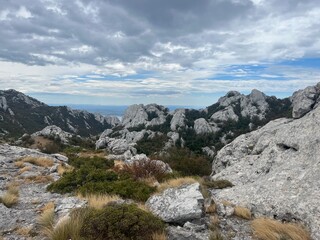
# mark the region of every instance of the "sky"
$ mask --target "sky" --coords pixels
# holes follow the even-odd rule
[[[318,0],[116,0],[0,0],[0,89],[15,89],[49,104],[71,104],[126,105],[137,103],[156,103],[166,105],[209,106],[228,91],[235,90],[248,95],[253,88],[278,97],[287,97],[297,90],[317,83],[320,79],[320,5]]]

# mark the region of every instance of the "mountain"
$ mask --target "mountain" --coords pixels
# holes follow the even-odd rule
[[[213,192],[217,204],[226,201],[249,208],[255,216],[267,216],[285,222],[300,222],[309,227],[313,239],[320,239],[320,209],[319,205],[320,199],[320,186],[319,182],[320,174],[320,127],[319,123],[320,115],[320,84],[295,92],[292,98],[294,119],[283,118],[272,121],[257,130],[240,136],[219,151],[212,164],[212,176],[213,180],[222,179],[228,180],[233,183],[234,187]]]
[[[217,103],[200,110],[190,109],[177,109],[171,112],[166,107],[155,104],[143,105],[131,105],[126,111],[120,124],[113,128],[105,131],[100,137],[96,144],[97,148],[106,148],[111,152],[118,155],[122,154],[122,158],[130,157],[138,153],[143,153],[151,155],[173,147],[186,147],[192,151],[199,154],[204,153],[211,157],[215,156],[218,150],[241,134],[254,130],[264,125],[271,120],[282,117],[292,118],[292,103],[290,98],[280,99],[273,96],[267,96],[263,93],[254,89],[248,96],[235,91],[228,92],[225,96],[220,98]]]
[[[32,133],[40,130],[50,125],[55,125],[66,131],[82,136],[87,136],[99,134],[106,129],[115,126],[120,121],[115,117],[104,117],[98,114],[93,114],[85,111],[73,110],[65,106],[53,107],[45,104],[20,92],[13,90],[9,90],[5,91],[0,91],[0,134],[3,136],[20,136],[25,133]]]

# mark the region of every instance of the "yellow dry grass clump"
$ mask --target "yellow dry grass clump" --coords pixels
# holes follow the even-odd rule
[[[16,167],[21,168],[25,167],[25,163],[22,161],[16,161],[14,164]]]
[[[54,180],[52,176],[43,175],[40,175],[36,176],[32,176],[25,178],[27,184],[28,183],[46,183],[53,182]]]
[[[179,178],[171,179],[160,184],[157,189],[158,193],[160,193],[169,188],[172,188],[181,186],[186,184],[190,184],[197,183],[197,180],[191,177],[182,177],[184,178]]]
[[[152,240],[167,240],[167,236],[165,232],[161,232],[159,233],[153,233],[152,236]]]
[[[29,171],[33,168],[30,166],[26,166],[22,168],[18,171],[18,174],[21,174],[27,171]]]
[[[63,164],[64,163],[60,164],[59,164],[57,168],[57,171],[60,176],[64,174],[66,172],[72,172],[74,169],[75,168],[69,165]]]
[[[33,229],[33,227],[31,226],[24,226],[26,227],[22,227],[15,230],[15,233],[19,234],[17,235],[25,236],[29,236],[31,232]]]
[[[278,240],[282,239],[299,240],[311,240],[310,234],[301,225],[290,223],[282,223],[278,221],[271,219],[263,218],[259,218],[252,221],[252,227],[254,235],[260,240]]]
[[[0,196],[0,202],[4,204],[6,207],[10,208],[17,204],[19,200],[19,187],[14,184],[9,184],[6,191],[3,196]]]
[[[26,157],[25,157],[19,160],[18,163],[19,161],[23,162],[27,162],[37,166],[46,167],[52,167],[54,163],[55,162],[51,159],[43,157],[36,157],[28,156]]]
[[[86,199],[88,201],[88,205],[93,208],[97,209],[101,209],[106,205],[111,202],[114,202],[121,199],[118,195],[96,195],[92,194],[92,195],[85,196],[79,195],[78,197],[82,199]]]
[[[38,218],[38,223],[40,226],[42,233],[48,236],[50,235],[54,227],[54,204],[53,202],[49,202],[43,207],[39,210],[42,212]]]
[[[239,206],[236,206],[234,209],[234,215],[241,218],[249,220],[251,219],[251,211],[247,208]]]
[[[206,213],[211,214],[215,213],[217,209],[217,207],[215,203],[214,202],[212,203],[208,206],[207,206],[205,210],[206,210]]]

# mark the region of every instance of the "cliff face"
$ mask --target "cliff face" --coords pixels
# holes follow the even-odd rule
[[[16,136],[20,136],[24,133],[32,133],[40,130],[47,126],[55,125],[66,131],[83,136],[95,135],[102,132],[104,129],[113,127],[120,122],[117,119],[105,117],[83,111],[73,110],[67,107],[55,107],[49,106],[35,99],[14,90],[10,90],[6,91],[0,91],[0,135]]]
[[[295,92],[293,98],[293,115],[296,119],[278,119],[270,122],[258,130],[240,136],[220,150],[213,162],[212,169],[212,179],[226,179],[232,182],[235,186],[231,188],[213,192],[216,199],[232,201],[237,204],[244,205],[251,209],[255,216],[262,215],[285,221],[301,221],[309,226],[314,239],[320,239],[320,209],[319,205],[320,199],[320,186],[319,182],[320,174],[320,124],[319,89],[319,85]]]

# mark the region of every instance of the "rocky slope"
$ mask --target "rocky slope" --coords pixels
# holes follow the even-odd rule
[[[269,121],[276,118],[281,117],[291,116],[291,102],[288,98],[283,100],[267,96],[263,93],[257,90],[253,90],[249,95],[244,95],[234,91],[227,93],[226,96],[220,98],[218,102],[202,110],[186,109],[180,109],[170,112],[167,108],[155,104],[143,105],[132,105],[126,111],[121,123],[111,130],[109,129],[102,134],[96,144],[96,148],[106,148],[114,154],[121,155],[121,157],[129,157],[137,153],[142,153],[150,154],[176,146],[188,147],[191,150],[197,153],[204,153],[211,157],[215,155],[218,150],[227,143],[231,141],[240,134],[248,132],[262,126]],[[148,148],[148,152],[143,152]]]
[[[59,165],[66,164],[67,158],[61,155],[57,154],[50,155],[38,152],[39,151],[24,148],[7,145],[0,145],[0,196],[4,196],[9,185],[14,185],[19,187],[19,194],[18,203],[10,208],[0,203],[0,238],[9,239],[30,239],[22,234],[34,236],[31,239],[44,239],[44,237],[39,235],[40,231],[37,221],[43,208],[49,203],[53,203],[55,207],[55,213],[58,218],[65,216],[70,210],[79,207],[83,206],[87,203],[74,197],[63,196],[59,194],[46,192],[46,187],[50,182],[59,178],[57,170]],[[41,166],[33,163],[25,162],[23,167],[17,164],[20,158],[33,157],[49,160],[53,165],[47,166]]]
[[[319,182],[320,174],[320,109],[319,105],[320,99],[320,83],[318,85],[301,90],[293,94],[293,119],[278,119],[270,122],[260,129],[240,136],[220,150],[213,162],[212,171],[212,179],[226,179],[232,182],[235,186],[228,189],[213,191],[214,198],[220,201],[227,201],[250,208],[255,216],[266,216],[285,221],[296,221],[301,222],[308,226],[314,239],[320,239],[320,186]]]
[[[9,90],[5,91],[0,91],[0,134],[3,136],[20,136],[25,133],[32,133],[40,130],[49,125],[55,125],[66,131],[83,136],[95,135],[100,133],[107,128],[111,128],[119,123],[118,119],[114,117],[104,117],[98,114],[93,114],[85,111],[73,110],[65,106],[59,107],[55,107],[49,106],[35,99],[14,90]]]

